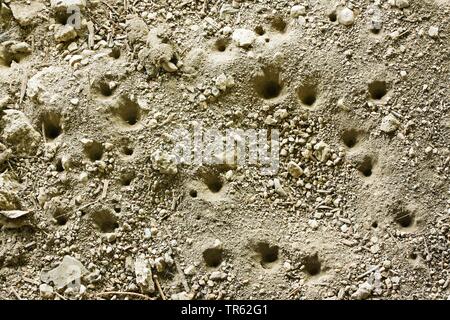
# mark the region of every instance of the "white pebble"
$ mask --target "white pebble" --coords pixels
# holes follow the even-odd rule
[[[304,6],[300,5],[295,5],[291,8],[290,13],[290,15],[295,18],[299,17],[299,16],[307,14],[306,13],[306,8]]]
[[[345,7],[339,12],[338,17],[338,21],[340,24],[348,26],[353,24],[354,22],[354,15],[353,11],[348,8]]]
[[[431,26],[428,31],[428,35],[432,38],[437,38],[439,33],[439,28],[435,26]]]
[[[395,0],[395,5],[399,8],[401,9],[409,7],[409,5],[410,5],[408,0]]]
[[[256,38],[256,36],[254,32],[250,30],[246,29],[237,29],[233,32],[232,37],[233,41],[235,41],[238,46],[244,48],[248,47],[252,45]]]

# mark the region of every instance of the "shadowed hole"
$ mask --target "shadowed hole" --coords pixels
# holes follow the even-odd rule
[[[115,111],[118,116],[127,124],[131,126],[135,125],[140,120],[141,112],[139,105],[135,102],[126,97],[124,97],[120,100],[118,108]]]
[[[110,83],[106,81],[100,81],[98,85],[98,88],[101,95],[107,97],[111,96],[113,93],[113,89],[110,87]]]
[[[178,57],[175,55],[173,55],[169,61],[175,65],[176,67],[179,61]]]
[[[209,267],[218,267],[221,263],[223,260],[223,249],[217,248],[209,248],[205,250],[204,250],[202,255],[206,265]]]
[[[282,33],[285,32],[287,25],[287,24],[281,16],[276,16],[272,19],[272,23],[271,24],[274,29]]]
[[[331,22],[336,22],[337,20],[337,16],[336,11],[331,11],[333,12],[329,13],[328,17]]]
[[[378,222],[377,221],[373,221],[371,225],[371,227],[375,229],[378,228]]]
[[[265,268],[270,267],[269,263],[270,264],[277,261],[278,259],[279,251],[279,247],[275,245],[274,246],[270,246],[267,242],[259,242],[256,247],[255,250],[260,256],[261,260],[260,261],[261,265]]]
[[[379,100],[383,98],[386,95],[387,91],[387,85],[385,81],[372,81],[368,86],[368,90],[371,98],[375,100]]]
[[[120,47],[113,47],[111,50],[111,54],[110,52],[109,56],[115,59],[119,59],[121,55],[121,52]]]
[[[57,138],[62,132],[61,122],[61,118],[59,114],[54,112],[46,112],[41,116],[40,125],[41,123],[41,128],[39,129],[43,130],[43,133],[48,140],[53,140]]]
[[[68,218],[64,215],[60,215],[55,217],[57,224],[61,226],[65,225],[68,221]]]
[[[67,209],[62,207],[57,207],[53,212],[53,217],[55,220],[57,224],[57,225],[61,226],[65,225],[68,222],[69,218],[68,219],[69,212],[67,212]]]
[[[115,229],[119,227],[118,223],[117,218],[110,210],[106,209],[100,209],[91,213],[91,218],[92,218],[95,225],[99,228],[101,232],[105,233],[109,233],[114,232]]]
[[[18,56],[10,54],[4,54],[3,58],[0,58],[0,65],[6,67],[10,68],[13,62],[19,63],[20,62],[20,58]]]
[[[124,146],[122,149],[122,153],[127,156],[129,156],[133,155],[134,151],[133,149],[127,146]]]
[[[300,86],[297,90],[297,94],[302,104],[309,107],[314,105],[317,99],[317,86],[312,84],[307,84]]]
[[[378,35],[379,34],[381,30],[379,29],[372,29],[374,28],[370,29],[370,32],[373,34]]]
[[[120,180],[122,186],[129,186],[134,179],[135,177],[135,173],[133,172],[122,173]]]
[[[213,173],[207,173],[209,174],[205,174],[203,178],[203,181],[208,188],[211,192],[216,193],[220,192],[223,186],[223,182],[219,174]]]
[[[369,156],[365,156],[362,162],[358,165],[358,169],[361,173],[362,175],[366,177],[370,177],[371,176],[373,172],[372,173],[374,163],[373,159]]]
[[[320,261],[317,253],[313,254],[315,255],[310,255],[303,258],[302,261],[303,266],[304,264],[304,269],[307,274],[311,276],[318,275],[321,271],[321,263]]]
[[[96,141],[92,141],[94,142],[88,144],[84,146],[84,151],[88,158],[92,161],[94,161],[101,160],[104,152],[104,148],[102,144]]]
[[[216,39],[215,45],[215,49],[220,52],[224,52],[227,48],[230,42],[231,41],[227,38],[221,38],[217,40]]]
[[[416,260],[418,257],[417,253],[413,252],[412,251],[409,255],[409,258],[412,260]]]
[[[259,253],[261,256],[261,264],[263,265],[265,264],[274,262],[278,260],[278,253],[279,249],[278,246],[271,246],[266,242],[261,242],[257,244],[256,249],[255,251]]]
[[[359,139],[359,134],[357,130],[353,129],[349,129],[349,130],[344,131],[341,137],[344,143],[348,148],[352,148],[353,147],[358,143]]]
[[[275,98],[279,96],[283,88],[283,83],[280,79],[279,72],[274,70],[269,69],[265,69],[262,75],[255,76],[254,82],[254,86],[255,90],[260,97],[264,99],[270,99]]]
[[[262,26],[258,26],[256,27],[255,27],[254,31],[257,35],[261,36],[265,34],[265,31],[263,27]]]
[[[62,172],[64,171],[64,167],[63,167],[61,158],[58,158],[56,161],[55,165],[57,173],[58,172]]]
[[[193,189],[192,188],[189,192],[189,194],[192,198],[196,198],[198,195],[197,191]]]
[[[71,16],[71,13],[67,12],[64,10],[58,10],[54,15],[55,22],[59,24],[66,25],[70,16]]]
[[[395,215],[394,220],[399,226],[403,228],[407,228],[413,225],[414,221],[414,214],[412,213],[408,210],[404,208],[400,207],[394,213]]]

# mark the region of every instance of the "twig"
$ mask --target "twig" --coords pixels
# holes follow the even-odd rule
[[[359,280],[366,276],[367,275],[375,271],[379,268],[379,266],[375,266],[373,267],[359,276],[358,275],[357,280]]]
[[[300,292],[300,288],[296,288],[292,290],[291,290],[289,294],[288,293],[288,297],[292,297]]]
[[[23,281],[24,279],[24,281],[35,285],[39,285],[40,283],[39,281],[25,277],[24,275],[22,278]]]
[[[94,25],[92,21],[90,21],[87,23],[88,33],[89,31],[88,38],[88,46],[91,50],[95,43],[94,42],[94,33],[95,35]]]
[[[207,226],[207,228],[217,239],[221,239],[220,238],[211,228],[212,227]]]
[[[100,1],[105,5],[115,14],[119,17],[120,17],[120,16],[116,10],[114,8],[104,1]]]
[[[21,85],[21,90],[20,95],[19,104],[23,104],[22,103],[25,97],[28,81],[28,71],[25,71],[23,77]]]
[[[10,288],[10,290],[18,300],[23,300],[20,295],[16,292],[14,288]]]
[[[405,30],[405,31],[401,33],[398,37],[399,38],[410,32],[409,30]]]
[[[430,254],[428,246],[426,241],[424,237],[423,243],[424,242],[425,247],[427,255],[427,259]]]
[[[109,180],[104,180],[103,183],[103,189],[102,193],[101,198],[102,199],[106,198],[107,193],[109,184]]]
[[[154,281],[158,290],[160,294],[162,299],[165,300],[167,300],[165,295],[159,282],[158,277],[159,276],[155,275],[153,276],[154,280]]]
[[[180,265],[175,256],[174,255],[173,259],[179,275],[181,279],[181,281],[186,292],[187,293],[191,292],[187,281],[183,271]],[[170,235],[167,228],[165,226],[164,229],[167,235],[170,236]],[[173,250],[171,251],[175,253],[175,252],[169,243],[169,247]]]
[[[174,262],[176,266],[178,272],[181,278],[182,283],[184,288],[186,292],[187,293],[191,292],[187,281],[183,271],[179,263],[175,257],[173,258]]]
[[[60,298],[63,300],[67,300],[64,296],[59,293],[55,291],[55,294]]]
[[[45,133],[44,122],[42,122],[42,133],[45,145],[47,143]]]
[[[128,292],[112,291],[107,291],[109,292],[105,292],[96,294],[97,296],[114,295],[127,295],[142,298],[146,300],[153,300],[152,298],[143,294],[136,293],[132,292]]]
[[[88,203],[84,205],[83,205],[76,209],[78,211],[80,211],[92,205],[93,204],[97,203],[97,201],[93,201]]]

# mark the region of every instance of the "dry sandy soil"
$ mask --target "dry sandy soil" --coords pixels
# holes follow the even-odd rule
[[[191,0],[0,0],[0,299],[450,299],[450,72],[450,2],[446,0],[291,0]],[[177,164],[168,156],[177,140],[173,133],[179,128],[191,129],[196,124],[224,132],[229,128],[277,129],[280,133],[280,168],[274,176],[261,175],[258,165],[202,165]],[[80,14],[67,8],[76,4]]]

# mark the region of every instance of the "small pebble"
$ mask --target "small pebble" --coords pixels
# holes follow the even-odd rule
[[[439,28],[435,26],[431,26],[428,31],[428,35],[432,38],[437,38],[439,33]]]
[[[348,26],[352,25],[354,22],[354,15],[353,11],[346,7],[339,12],[337,19],[338,17],[338,22],[343,25]]]

